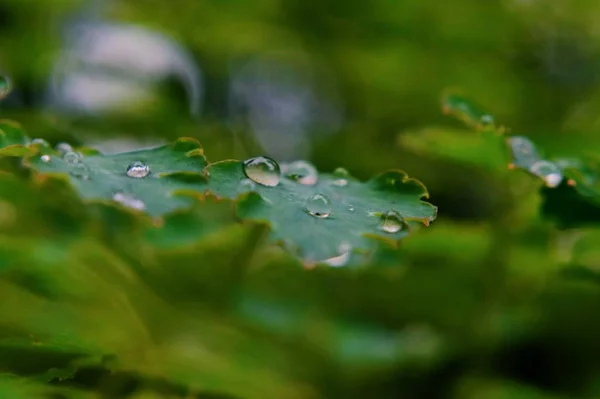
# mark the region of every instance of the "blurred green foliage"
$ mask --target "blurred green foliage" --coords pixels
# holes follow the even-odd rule
[[[361,181],[390,168],[400,168],[423,181],[439,211],[439,220],[403,239],[397,249],[383,244],[368,258],[353,259],[347,267],[304,267],[297,257],[271,243],[267,226],[234,218],[231,201],[189,196],[187,205],[162,219],[153,219],[107,201],[82,201],[80,188],[58,175],[42,178],[21,164],[21,157],[39,157],[46,150],[22,147],[21,126],[3,119],[0,126],[0,278],[0,397],[13,398],[397,398],[592,398],[600,396],[600,342],[595,335],[600,325],[598,153],[599,31],[600,3],[588,0],[526,1],[311,1],[147,1],[125,0],[109,3],[103,16],[107,21],[139,24],[170,35],[191,51],[206,76],[205,107],[200,121],[192,120],[177,101],[155,104],[130,117],[74,118],[54,115],[39,108],[54,60],[63,43],[62,30],[74,15],[89,6],[78,0],[35,1],[5,0],[0,5],[0,65],[19,95],[0,103],[0,117],[18,120],[32,137],[83,144],[91,137],[159,137],[171,141],[180,136],[198,138],[212,160],[244,158],[259,151],[249,131],[233,135],[225,120],[230,62],[263,53],[300,63],[308,59],[336,79],[345,112],[341,131],[315,138],[311,159],[324,172],[342,165]],[[565,179],[554,189],[524,169],[509,170],[511,153],[504,140],[511,135],[531,138],[541,158],[559,163]],[[440,97],[447,87],[457,87],[474,102],[457,103],[468,126],[444,117]],[[488,109],[505,134],[470,121],[469,117],[486,115]]]

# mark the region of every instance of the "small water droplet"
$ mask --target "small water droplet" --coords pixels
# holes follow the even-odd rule
[[[300,184],[307,185],[315,185],[318,180],[318,172],[316,168],[310,163],[306,161],[299,160],[286,165],[283,169],[283,173],[285,177],[291,180],[295,181]]]
[[[381,216],[381,222],[380,227],[384,232],[394,234],[392,233],[396,233],[406,227],[405,221],[399,213],[393,210],[385,211]]]
[[[135,209],[140,210],[144,210],[146,207],[143,201],[138,199],[134,196],[129,194],[121,193],[123,192],[119,192],[114,194],[112,198],[117,202],[125,206]]]
[[[47,163],[51,161],[51,159],[50,155],[46,155],[48,154],[44,155],[43,155],[40,157],[42,161],[43,162]]]
[[[9,94],[11,90],[11,86],[10,81],[7,77],[0,76],[0,100],[1,100]]]
[[[322,262],[332,267],[342,267],[346,265],[349,261],[352,248],[348,242],[342,242],[338,247],[338,251],[339,255],[329,258]]]
[[[78,164],[82,162],[83,158],[81,154],[73,151],[68,151],[63,155],[63,159],[66,163],[70,165],[74,165]]]
[[[524,137],[520,136],[512,136],[507,139],[508,143],[513,155],[515,162],[518,166],[525,167],[529,167],[539,160],[538,154],[534,144],[528,139]]]
[[[495,123],[494,118],[492,115],[488,114],[482,114],[480,118],[480,124],[485,127],[493,125]]]
[[[79,163],[72,164],[72,166],[69,172],[71,175],[75,177],[80,179],[87,180],[89,179],[89,167],[83,163],[79,162]]]
[[[59,155],[63,156],[67,153],[69,152],[73,152],[73,147],[69,144],[65,142],[60,142],[62,143],[58,143],[55,147],[56,152],[57,151]]]
[[[344,168],[339,167],[334,170],[333,175],[335,178],[332,182],[332,184],[336,186],[343,187],[348,185],[348,182],[349,172]]]
[[[351,205],[349,207],[349,211],[353,213],[354,211],[355,213],[355,207]]]
[[[44,139],[40,138],[36,138],[31,141],[31,145],[36,145],[40,147],[49,148],[50,148],[50,144]]]
[[[315,194],[307,199],[305,206],[306,211],[311,215],[318,218],[327,218],[330,214],[332,209],[331,202],[328,197],[322,194]]]
[[[251,158],[243,162],[243,171],[248,178],[257,183],[266,186],[273,187],[278,185],[280,181],[280,168],[276,161],[270,158],[263,156]]]
[[[149,166],[144,163],[140,161],[133,161],[128,167],[126,171],[127,176],[134,178],[143,178],[147,176],[150,172],[150,170]]]
[[[238,192],[242,193],[255,190],[256,189],[256,185],[252,180],[248,179],[243,179],[238,186]]]
[[[546,185],[547,186],[553,188],[558,186],[562,181],[563,177],[560,168],[555,164],[551,162],[544,160],[540,160],[532,165],[529,171],[533,174],[543,179]]]

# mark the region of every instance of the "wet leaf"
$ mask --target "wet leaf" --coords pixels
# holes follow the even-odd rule
[[[306,258],[317,261],[340,255],[338,249],[341,244],[347,243],[354,249],[370,249],[374,243],[369,239],[375,237],[388,241],[395,242],[409,233],[409,227],[403,225],[392,233],[386,233],[383,228],[384,213],[391,210],[397,211],[404,219],[421,222],[426,225],[435,219],[437,210],[434,206],[420,199],[429,196],[424,186],[401,171],[389,171],[373,178],[367,182],[361,182],[348,176],[344,177],[348,183],[344,185],[338,185],[339,176],[320,173],[318,182],[314,185],[304,185],[289,179],[282,179],[276,187],[270,187],[257,184],[253,191],[241,195],[237,205],[238,215],[243,218],[265,221],[271,225],[273,238],[287,243],[298,248],[301,255]],[[246,179],[241,161],[224,161],[211,164],[207,169],[210,176],[210,190],[217,195],[231,198],[239,195],[240,183]],[[315,193],[328,198],[330,211],[325,215],[311,215],[310,202]]]

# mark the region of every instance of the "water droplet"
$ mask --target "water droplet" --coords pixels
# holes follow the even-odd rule
[[[551,162],[544,160],[540,160],[532,165],[529,170],[533,174],[543,179],[546,185],[547,186],[553,188],[558,186],[561,182],[563,178],[560,168],[555,164]]]
[[[539,157],[534,144],[528,139],[524,137],[518,136],[513,136],[508,138],[508,143],[513,155],[515,162],[518,166],[525,167],[529,167],[539,160]]]
[[[40,157],[42,161],[43,162],[47,163],[51,161],[51,159],[50,155],[46,155],[48,154],[44,155],[43,155]]]
[[[278,185],[280,180],[280,168],[276,161],[270,158],[263,156],[251,158],[243,162],[243,171],[248,178],[257,183],[266,186],[273,187]]]
[[[332,267],[342,267],[346,265],[349,261],[352,247],[348,242],[342,242],[338,247],[338,253],[341,254],[325,260],[322,262]]]
[[[305,206],[306,211],[311,215],[318,218],[326,218],[330,215],[332,207],[329,198],[324,195],[320,194],[315,194],[307,199]]]
[[[285,166],[284,171],[285,177],[298,183],[305,185],[315,185],[318,180],[318,172],[316,168],[310,163],[306,161],[298,160],[300,161],[295,161]]]
[[[149,166],[144,163],[140,161],[133,161],[128,167],[126,172],[127,176],[135,178],[143,178],[147,176],[150,172],[150,170]]]
[[[405,228],[406,224],[404,220],[401,215],[397,212],[393,210],[385,211],[381,216],[381,223],[380,228],[385,232],[393,234]]]
[[[60,142],[62,143],[58,143],[55,147],[56,152],[57,151],[59,155],[63,156],[67,153],[69,152],[73,152],[73,147],[69,144],[65,142]]]
[[[342,168],[336,168],[333,173],[333,176],[337,178],[333,180],[332,184],[336,186],[343,187],[347,185],[348,185],[348,181],[347,177],[349,176],[349,172],[346,169]]]
[[[71,168],[69,172],[71,175],[75,177],[80,179],[87,180],[89,179],[89,167],[83,163],[79,162],[79,163],[72,164]]]
[[[256,189],[256,185],[252,180],[248,179],[244,179],[242,180],[241,180],[239,185],[238,188],[238,192],[242,193],[255,190]]]
[[[485,127],[493,125],[495,123],[494,118],[492,115],[488,114],[482,114],[480,118],[480,122],[481,126]]]
[[[134,196],[120,192],[114,194],[112,198],[117,202],[127,207],[139,210],[144,210],[146,207],[143,201],[138,199]]]
[[[351,205],[349,207],[349,211],[353,213],[354,211],[355,213],[355,207]]]
[[[63,155],[63,159],[67,164],[71,165],[75,165],[81,163],[83,159],[82,155],[76,152],[72,151],[68,151]]]
[[[50,148],[50,144],[45,140],[41,138],[36,138],[31,141],[31,145],[36,145],[40,147],[49,148]]]
[[[0,100],[1,100],[9,94],[11,90],[11,85],[9,79],[5,77],[1,76],[0,77]]]

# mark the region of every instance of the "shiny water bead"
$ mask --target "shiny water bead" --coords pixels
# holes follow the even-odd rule
[[[46,155],[42,155],[40,158],[42,161],[43,162],[47,163],[51,161],[51,159],[50,155],[44,154]]]
[[[278,185],[280,181],[280,177],[281,173],[279,165],[273,159],[263,156],[246,159],[243,163],[243,170],[246,176],[253,181],[264,186],[273,187]]]
[[[76,152],[72,151],[68,151],[63,155],[63,159],[66,163],[70,165],[74,165],[82,162],[83,158],[82,155]]]
[[[126,171],[127,176],[134,178],[143,178],[147,176],[150,172],[150,170],[149,166],[144,163],[140,161],[133,161],[128,167]]]
[[[333,175],[335,178],[332,183],[334,185],[339,187],[343,187],[347,185],[348,185],[348,179],[349,174],[347,170],[343,168],[336,168],[333,173]]]
[[[36,145],[40,147],[49,148],[50,148],[50,144],[44,139],[40,138],[36,138],[31,141],[31,145]]]
[[[381,220],[380,229],[387,233],[391,234],[396,233],[405,228],[406,225],[404,220],[401,215],[397,212],[393,210],[385,211],[381,216]]]
[[[546,185],[547,186],[553,188],[558,186],[562,182],[563,176],[560,167],[554,163],[544,160],[540,160],[532,165],[529,170],[533,174],[543,179]]]
[[[518,166],[528,168],[536,162],[539,161],[539,156],[536,149],[534,144],[528,139],[524,137],[518,136],[512,136],[507,139],[508,144],[512,152],[515,163]]]
[[[345,266],[348,262],[350,258],[352,247],[348,242],[342,242],[338,247],[338,251],[339,255],[329,258],[322,262],[332,267],[341,267]]]
[[[114,194],[112,198],[117,202],[127,207],[139,210],[144,210],[146,207],[143,201],[139,200],[135,196],[128,194],[123,193],[119,192]]]
[[[0,100],[7,96],[10,93],[11,89],[11,85],[9,79],[5,77],[1,76],[0,77]]]
[[[305,185],[315,185],[318,180],[318,172],[316,168],[310,163],[306,161],[299,160],[286,165],[283,169],[283,173],[285,177],[298,183]]]
[[[64,154],[68,153],[73,151],[73,147],[69,144],[65,142],[60,142],[62,143],[58,143],[55,147],[55,151],[58,152],[59,155],[64,156]]]
[[[75,177],[79,179],[88,180],[90,176],[90,170],[88,166],[83,163],[79,162],[72,165],[69,171],[70,174]]]
[[[331,202],[328,197],[322,194],[316,194],[309,197],[306,201],[305,208],[308,213],[313,216],[319,218],[327,218],[331,213],[332,207]]]

